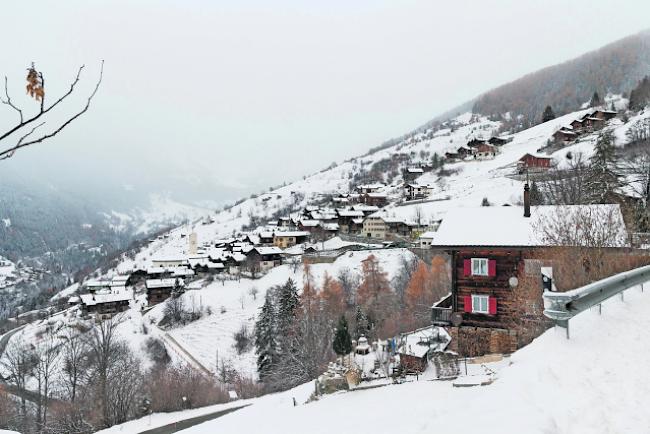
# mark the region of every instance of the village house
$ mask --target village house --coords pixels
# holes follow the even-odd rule
[[[485,140],[480,139],[476,138],[473,138],[473,139],[468,142],[467,141],[466,147],[471,148],[477,148],[481,145],[486,144]]]
[[[101,291],[101,292],[82,294],[80,296],[80,304],[82,311],[86,314],[96,314],[103,317],[108,316],[121,312],[126,311],[129,307],[130,300],[134,299],[132,291],[125,291],[114,293]]]
[[[285,248],[291,247],[297,244],[301,244],[307,241],[311,233],[304,231],[279,231],[274,233],[273,245],[284,249]]]
[[[278,247],[255,247],[246,254],[248,262],[255,265],[257,270],[263,272],[277,266],[282,265],[282,250]]]
[[[564,127],[562,127],[554,133],[553,134],[553,138],[556,143],[567,142],[572,141],[576,139],[578,135],[575,131],[570,130]]]
[[[374,193],[365,193],[361,198],[361,202],[367,205],[371,206],[382,207],[388,204],[388,196],[384,193],[376,192]]]
[[[497,153],[496,147],[485,143],[482,143],[475,147],[474,158],[480,160],[491,159],[495,157]]]
[[[379,207],[370,205],[360,204],[358,205],[353,205],[351,209],[355,211],[362,211],[365,217],[376,212],[379,210]]]
[[[423,199],[427,198],[432,194],[433,188],[430,184],[418,184],[408,183],[410,184],[405,184],[404,189],[405,195],[407,200]]]
[[[473,155],[474,153],[474,149],[469,147],[463,146],[462,146],[457,149],[457,152],[456,152],[459,157],[459,159],[464,159]]]
[[[583,129],[584,127],[582,119],[576,119],[569,124],[573,132],[580,133]]]
[[[381,183],[373,183],[375,184],[370,184],[360,185],[356,187],[356,191],[360,194],[373,193],[382,191],[384,189],[385,185]]]
[[[148,304],[151,306],[164,301],[171,296],[174,289],[180,290],[184,285],[183,280],[176,278],[167,278],[163,279],[150,279],[145,282]]]
[[[338,223],[340,232],[345,234],[348,233],[357,233],[360,229],[358,223],[360,218],[362,223],[364,215],[362,210],[344,209],[338,209],[336,210],[338,217]]]
[[[445,159],[452,161],[454,161],[460,159],[461,159],[461,155],[456,152],[451,152],[447,151],[449,152],[445,152],[444,157],[445,155]]]
[[[450,349],[464,356],[477,356],[490,353],[509,353],[529,343],[549,326],[549,322],[543,315],[542,269],[546,268],[551,276],[553,265],[552,254],[558,247],[549,244],[539,232],[538,225],[560,212],[564,215],[582,210],[609,216],[616,228],[608,245],[613,250],[627,245],[627,236],[619,205],[581,205],[565,206],[561,209],[557,206],[530,206],[530,194],[526,185],[523,207],[516,206],[450,210],[440,226],[432,243],[432,248],[448,253],[451,261],[451,295],[432,308],[432,320],[434,324],[444,324],[452,339]]]
[[[246,260],[246,256],[240,252],[230,252],[225,254],[224,258],[222,260],[225,270],[230,274],[235,275],[240,274],[241,268],[244,264]]]
[[[366,237],[370,238],[379,239],[386,239],[387,227],[382,217],[378,216],[370,216],[363,220],[363,233]]]
[[[409,182],[413,181],[424,174],[424,169],[420,167],[410,167],[403,171],[403,178],[405,182]]]
[[[489,145],[490,144],[498,147],[505,145],[509,140],[504,138],[498,137],[493,137],[488,140]]]
[[[551,157],[546,155],[539,154],[535,154],[527,153],[518,160],[517,165],[517,172],[521,174],[527,171],[532,173],[533,172],[545,171],[551,168]]]

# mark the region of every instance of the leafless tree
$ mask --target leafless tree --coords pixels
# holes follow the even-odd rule
[[[88,363],[88,357],[89,345],[85,338],[75,333],[72,328],[68,328],[62,337],[63,341],[62,356],[62,368],[61,366],[62,381],[68,392],[68,398],[71,402],[75,402],[77,395],[77,391]]]
[[[97,392],[97,403],[101,416],[103,426],[108,427],[112,425],[110,397],[111,380],[110,376],[115,366],[119,363],[120,351],[118,351],[122,345],[118,338],[116,331],[120,321],[116,317],[103,321],[96,325],[90,333],[89,345],[90,349],[92,376],[92,380]]]
[[[554,246],[575,246],[593,248],[616,247],[624,246],[627,241],[627,235],[619,207],[615,205],[601,206],[560,206],[549,212],[533,224],[536,235],[545,245]]]
[[[51,396],[51,389],[52,383],[58,373],[58,361],[60,353],[60,349],[55,334],[51,331],[47,331],[44,338],[35,349],[34,354],[34,377],[37,383],[38,400],[37,405],[36,421],[39,426],[47,426],[48,407]]]
[[[258,290],[255,286],[254,286],[250,288],[249,293],[252,296],[253,300],[256,300],[256,297],[259,291]]]
[[[589,167],[585,158],[581,153],[569,155],[566,160],[566,168],[555,167],[550,170],[539,180],[539,185],[546,202],[556,205],[561,205],[584,204],[589,202],[589,196],[587,187],[587,183],[589,172]]]
[[[344,267],[339,270],[337,277],[338,282],[340,283],[344,293],[345,297],[346,304],[350,307],[354,305],[356,300],[356,291],[359,285],[359,275],[355,273],[348,268]]]
[[[103,77],[103,62],[102,60],[98,80],[83,106],[72,114],[65,117],[63,121],[56,122],[49,132],[37,134],[38,129],[46,125],[49,114],[57,111],[56,109],[74,93],[81,79],[81,75],[85,66],[83,65],[78,69],[77,73],[68,90],[50,104],[46,104],[46,84],[44,74],[33,65],[28,69],[27,80],[27,92],[38,103],[38,108],[35,113],[27,114],[25,109],[18,106],[10,96],[8,81],[6,75],[4,82],[4,97],[0,97],[0,102],[16,112],[19,120],[11,127],[0,134],[0,160],[11,158],[18,150],[28,146],[43,142],[55,136],[87,111],[101,84]]]
[[[20,390],[25,390],[27,381],[31,376],[33,372],[35,363],[33,351],[33,347],[25,342],[21,339],[15,339],[10,342],[5,351],[2,359],[0,359],[0,363],[7,374],[8,380]],[[21,394],[21,417],[25,419],[27,410],[25,396]]]

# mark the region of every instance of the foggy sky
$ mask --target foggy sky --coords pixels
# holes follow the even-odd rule
[[[9,76],[10,90],[23,105],[35,104],[23,97],[25,69],[33,60],[46,75],[46,92],[50,98],[66,89],[80,64],[87,64],[78,98],[86,96],[97,76],[100,58],[106,60],[104,82],[89,112],[53,141],[16,154],[13,159],[0,164],[0,171],[40,174],[78,189],[96,186],[117,190],[127,185],[142,189],[194,192],[193,198],[221,200],[294,179],[362,153],[385,140],[404,133],[491,88],[548,65],[564,61],[648,27],[650,1],[566,1],[304,1],[112,0],[47,1],[5,2],[2,6],[0,74]],[[15,120],[15,114],[0,105],[0,128]]]

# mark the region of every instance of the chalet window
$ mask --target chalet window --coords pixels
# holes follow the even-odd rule
[[[471,258],[471,269],[472,275],[479,276],[488,276],[488,258]]]
[[[489,313],[489,296],[485,295],[472,295],[471,297],[472,309],[472,313],[485,313],[485,314]]]
[[[463,262],[463,274],[465,277],[470,276],[485,276],[494,277],[497,275],[496,270],[496,260],[484,258],[473,258],[469,259],[465,259]]]

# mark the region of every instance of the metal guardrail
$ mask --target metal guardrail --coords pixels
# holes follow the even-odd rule
[[[551,292],[547,291],[543,294],[545,307],[543,314],[554,321],[558,325],[566,329],[567,337],[569,339],[569,320],[578,314],[592,307],[597,306],[614,295],[621,294],[627,289],[640,285],[643,291],[643,284],[650,281],[650,265],[611,276],[601,280],[567,292]]]

